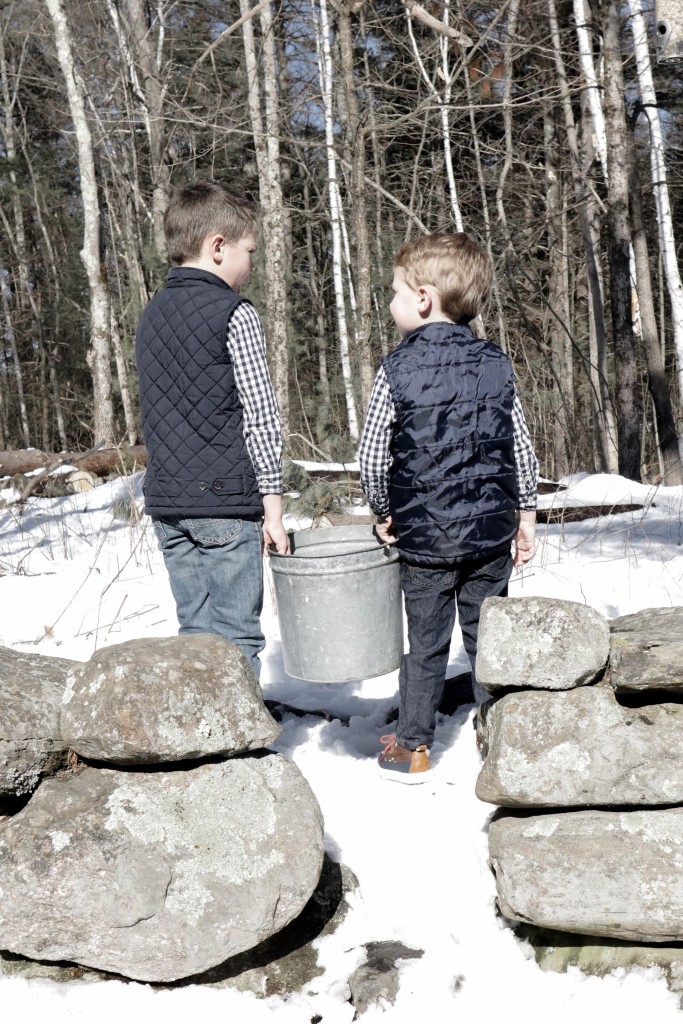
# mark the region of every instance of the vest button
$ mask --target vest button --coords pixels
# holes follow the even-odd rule
[[[198,483],[198,484],[200,491],[204,491],[207,489],[208,485],[205,481],[201,480]]]
[[[213,485],[213,490],[216,492],[220,492],[223,488],[223,482],[219,480],[216,480]]]

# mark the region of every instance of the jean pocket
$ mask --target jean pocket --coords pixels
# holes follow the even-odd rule
[[[242,521],[238,519],[218,518],[199,518],[185,520],[184,524],[187,531],[195,543],[203,547],[213,547],[225,545],[235,538],[242,529]]]
[[[454,585],[455,579],[455,574],[452,570],[434,569],[415,566],[404,564],[402,568],[405,573],[410,584],[423,589],[435,589],[440,588],[445,585],[449,586]]]

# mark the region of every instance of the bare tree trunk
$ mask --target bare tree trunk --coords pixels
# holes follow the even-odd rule
[[[349,342],[342,269],[342,248],[341,201],[337,176],[337,162],[334,139],[333,98],[333,68],[330,41],[330,28],[326,0],[319,0],[319,20],[316,25],[316,45],[318,54],[319,76],[324,109],[330,219],[332,238],[333,277],[340,348],[340,355],[350,437],[357,441],[360,435],[349,348]]]
[[[605,73],[605,110],[608,176],[609,230],[608,253],[610,272],[610,298],[615,357],[616,399],[619,446],[619,473],[631,479],[640,481],[641,431],[642,408],[632,321],[632,304],[629,257],[631,241],[629,214],[628,157],[628,143],[624,104],[624,87],[622,67],[620,21],[618,9],[614,0],[610,0],[605,9],[603,28]]]
[[[544,111],[546,206],[549,270],[548,299],[552,311],[549,323],[551,362],[553,370],[553,446],[555,473],[557,479],[570,473],[574,446],[575,420],[573,366],[571,340],[569,333],[570,318],[569,303],[569,279],[567,261],[566,219],[563,208],[562,174],[557,157],[557,136],[555,119],[552,111],[546,105]]]
[[[632,228],[632,239],[638,288],[643,347],[647,366],[648,384],[654,408],[657,440],[661,456],[664,483],[668,485],[683,484],[683,470],[681,464],[679,441],[671,399],[670,386],[659,341],[652,288],[647,237],[643,216],[641,193],[641,184],[633,144],[629,142],[630,166],[629,192]]]
[[[111,445],[114,441],[113,412],[111,385],[109,318],[108,298],[102,280],[100,265],[100,220],[92,138],[86,118],[84,88],[76,72],[70,34],[61,0],[44,0],[53,22],[57,55],[65,81],[70,111],[78,143],[78,158],[84,221],[84,244],[80,254],[88,279],[91,307],[91,346],[87,359],[93,378],[94,416],[93,425],[94,445]]]
[[[449,59],[451,44],[447,35],[440,35],[438,42],[440,57],[440,66],[437,70],[433,81],[429,75],[420,54],[413,30],[410,11],[406,9],[408,30],[415,58],[422,77],[438,105],[440,116],[444,159],[452,217],[458,232],[462,232],[464,228],[454,171],[451,145],[450,106],[452,95],[453,73]],[[442,19],[444,26],[449,27],[449,8],[450,0],[444,0]],[[435,79],[443,83],[442,93],[435,83]]]
[[[33,215],[39,227],[44,246],[43,253],[47,279],[51,281],[54,297],[55,323],[54,335],[58,336],[60,297],[60,284],[57,263],[51,237],[47,229],[43,213],[31,157],[25,145],[21,145],[31,180],[34,204]],[[67,438],[61,396],[61,392],[56,363],[56,345],[43,335],[41,320],[41,336],[46,357],[52,393],[52,402],[59,440],[62,447],[67,448]]]
[[[610,472],[617,472],[618,465],[613,413],[606,372],[606,343],[603,298],[597,253],[598,237],[590,218],[588,205],[586,201],[579,149],[571,98],[561,48],[555,0],[547,0],[551,39],[558,83],[564,114],[566,134],[570,153],[572,175],[577,202],[585,255],[590,297],[589,309],[593,324],[596,352],[591,354],[591,363],[594,368],[594,400],[598,402],[596,428],[603,461],[603,468]]]
[[[124,414],[128,444],[134,446],[138,439],[135,412],[130,390],[128,373],[122,344],[114,309],[112,303],[111,312],[111,334]]]
[[[289,397],[287,311],[287,259],[286,228],[280,166],[280,125],[277,70],[271,6],[266,4],[260,15],[262,34],[263,86],[265,113],[265,125],[261,110],[259,73],[252,20],[246,20],[242,28],[248,83],[248,101],[258,169],[261,201],[264,213],[264,246],[267,271],[265,282],[269,352],[274,386],[280,409],[283,437],[289,436]],[[249,0],[239,0],[242,17],[250,12]]]
[[[351,10],[356,11],[365,0],[339,0],[336,5],[341,61],[341,69],[347,115],[347,135],[351,151],[351,182],[352,224],[355,246],[355,272],[356,310],[355,353],[359,371],[361,396],[363,411],[367,409],[374,381],[374,371],[370,341],[372,324],[371,264],[367,210],[365,196],[366,191],[365,174],[365,131],[360,119],[354,74],[353,45],[351,27]]]
[[[144,3],[139,0],[125,0],[124,8],[126,25],[124,30],[119,14],[119,5],[112,0],[107,0],[110,16],[116,32],[120,50],[125,63],[133,92],[140,105],[149,145],[152,186],[152,215],[154,243],[160,260],[167,261],[167,253],[163,225],[163,217],[166,209],[170,187],[170,171],[165,159],[164,110],[165,87],[162,83],[151,30],[148,24]]]
[[[31,446],[30,433],[24,389],[22,368],[16,342],[8,296],[9,288],[8,280],[9,276],[5,269],[0,267],[0,292],[2,299],[2,305],[5,321],[5,337],[9,344],[13,359],[20,419],[22,439],[26,447]]]
[[[325,303],[319,276],[318,263],[313,242],[313,234],[310,218],[306,219],[306,247],[309,272],[307,276],[308,287],[316,314],[316,330],[315,339],[318,355],[318,372],[320,391],[320,400],[317,404],[316,427],[319,441],[329,424],[331,413],[331,392],[327,362],[327,333],[325,327]],[[304,182],[304,201],[306,210],[310,209],[310,192],[308,182]]]
[[[665,147],[653,79],[646,31],[643,16],[641,0],[626,0],[633,36],[643,110],[649,123],[650,133],[650,156],[660,244],[664,271],[672,313],[674,343],[677,359],[679,394],[679,401],[683,401],[683,286],[678,265],[676,240],[674,234],[666,172]]]

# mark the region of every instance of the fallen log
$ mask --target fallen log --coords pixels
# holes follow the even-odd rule
[[[48,472],[60,465],[72,464],[98,476],[105,476],[114,472],[126,474],[145,465],[147,460],[147,452],[144,445],[136,445],[113,448],[91,449],[84,452],[72,452],[48,453],[35,449],[0,451],[0,476],[8,476],[24,475],[43,468]]]

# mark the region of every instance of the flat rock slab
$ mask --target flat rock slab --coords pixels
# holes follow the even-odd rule
[[[578,811],[530,816],[505,814],[491,823],[489,834],[490,862],[495,873],[500,911],[509,919],[561,931],[631,940],[642,943],[683,941],[683,808],[640,811]]]
[[[61,725],[63,740],[85,758],[120,764],[162,763],[214,755],[233,756],[263,747],[277,738],[281,730],[264,705],[259,683],[244,654],[235,645],[214,634],[193,634],[180,636],[134,640],[96,652],[88,663],[69,673],[62,704]]]
[[[67,746],[62,739],[59,724],[60,707],[69,670],[80,664],[69,660],[19,652],[2,647],[0,651],[0,798],[29,795],[43,776],[51,774],[65,764]]]
[[[478,798],[501,806],[537,808],[625,805],[657,806],[683,803],[683,703],[655,703],[635,708],[621,706],[610,686],[598,685],[562,692],[531,691],[508,694],[482,708],[479,731],[487,753],[475,787]]]
[[[90,768],[44,782],[24,809],[0,828],[0,944],[11,952],[39,960],[70,961],[144,981],[166,982],[200,973],[258,944],[298,916],[318,884],[323,858],[323,823],[317,800],[297,767],[282,755],[268,754],[203,765],[186,772],[120,772]]]
[[[479,683],[492,693],[511,688],[565,690],[587,684],[595,680],[605,667],[609,652],[609,627],[606,619],[592,607],[574,602],[539,597],[527,598],[506,598],[488,598],[483,604],[479,628],[476,672]]]
[[[683,692],[683,607],[666,607],[648,609],[612,620],[610,624],[611,632],[609,665],[611,683],[617,692],[624,693],[656,689],[679,693]]]

